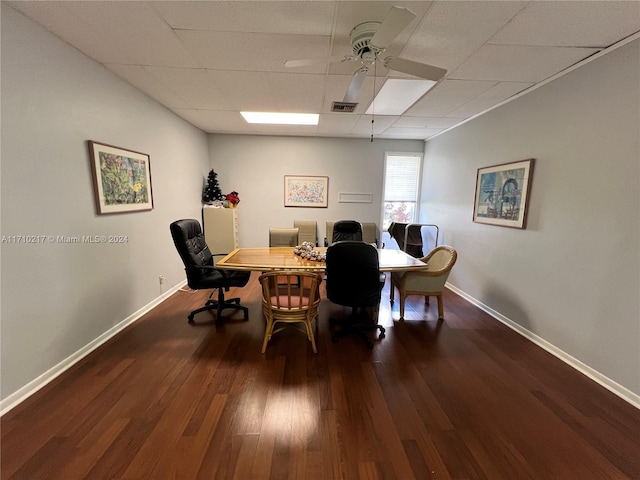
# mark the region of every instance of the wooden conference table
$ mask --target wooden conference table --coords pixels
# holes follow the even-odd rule
[[[302,270],[322,272],[326,268],[325,263],[303,259],[293,253],[293,247],[263,247],[261,248],[237,248],[223,258],[216,262],[216,267],[221,269],[257,271],[282,270]],[[425,269],[426,264],[400,250],[386,249],[378,249],[380,270],[384,272],[415,270]],[[326,251],[326,247],[315,247],[317,251],[322,252]]]

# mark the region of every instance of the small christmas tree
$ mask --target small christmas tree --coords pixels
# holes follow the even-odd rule
[[[217,173],[212,169],[208,175],[207,181],[203,189],[202,198],[203,203],[211,203],[218,200],[223,200],[225,197],[222,192],[219,185],[217,178]]]

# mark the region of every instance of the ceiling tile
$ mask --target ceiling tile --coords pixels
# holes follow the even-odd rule
[[[171,109],[176,108],[187,108],[188,104],[174,92],[152,75],[150,75],[144,67],[134,65],[106,64],[106,68],[122,78],[126,81],[163,105]]]
[[[415,128],[420,128],[441,129],[448,128],[460,122],[460,118],[432,117],[419,117],[403,116],[396,121],[393,125],[394,128],[400,127]]]
[[[449,113],[448,116],[459,118],[467,118],[483,112],[533,85],[534,83],[500,82],[489,89],[463,105]]]
[[[419,116],[436,117],[445,116],[489,89],[497,82],[487,81],[444,80],[431,90],[405,113],[410,116]]]
[[[385,116],[379,115],[375,116],[367,115],[360,115],[355,125],[350,133],[360,136],[369,136],[373,132],[374,135],[379,135],[389,128],[399,117],[397,116]],[[372,125],[372,119],[374,120]]]
[[[371,134],[371,117],[363,115],[375,93],[387,78],[405,78],[409,75],[387,70],[380,61],[369,67],[354,113],[331,113],[331,102],[342,100],[354,72],[363,64],[358,60],[328,64],[323,60],[311,66],[293,69],[284,67],[285,60],[340,57],[352,55],[349,35],[354,26],[367,21],[382,22],[393,6],[405,6],[415,12],[416,18],[390,43],[380,57],[396,56],[448,69],[447,76],[401,117],[375,116],[374,132],[386,138],[423,138],[441,129],[448,129],[470,117],[487,110],[537,81],[542,81],[609,45],[640,30],[640,1],[395,1],[289,0],[143,1],[3,1],[3,8],[15,8],[75,48],[99,62],[121,78],[205,131],[256,134],[335,136],[368,138]],[[241,110],[321,112],[320,124],[316,127],[257,126],[247,124],[237,113]]]
[[[184,43],[187,49],[205,68],[214,69],[258,71],[286,71],[284,64],[286,60],[293,59],[328,56],[330,39],[324,36],[234,32],[216,32],[188,31],[184,30],[176,32]],[[326,66],[320,66],[315,70],[319,73],[325,72]]]
[[[330,134],[338,136],[348,136],[358,121],[359,117],[360,116],[352,113],[325,113],[320,115],[320,119],[318,127],[318,133],[323,134]]]
[[[598,51],[598,49],[584,48],[505,45],[485,45],[447,77],[454,79],[465,79],[522,82],[539,82],[572,65]]]
[[[271,1],[267,2],[263,1],[162,1],[154,3],[154,7],[173,29],[190,30],[261,33],[320,35],[330,36],[337,2],[327,1],[313,2]]]
[[[212,133],[216,132],[225,133],[241,133],[247,131],[247,125],[238,112],[234,111],[217,111],[189,109],[171,109],[179,116],[206,132]]]
[[[273,94],[275,111],[280,111],[302,113],[319,113],[322,107],[323,101],[323,95],[324,75],[269,73],[268,78],[271,91]]]
[[[490,2],[478,1],[435,1],[412,36],[410,42],[401,53],[402,57],[434,65],[452,71],[496,33],[504,24],[512,19],[528,2],[511,1],[507,2],[501,1]]]
[[[234,106],[231,100],[224,95],[218,88],[211,77],[204,69],[186,69],[159,67],[145,67],[147,72],[185,101],[190,106],[194,108],[207,110],[208,109],[233,110]]]
[[[606,47],[640,30],[640,1],[594,1],[572,2],[555,1],[557,2],[532,2],[489,41],[493,44],[506,44],[556,46]]]
[[[380,136],[384,138],[410,139],[426,139],[439,133],[443,131],[443,129],[427,128],[398,128],[393,126],[385,130],[386,131]]]
[[[231,71],[213,70],[207,70],[207,72],[221,92],[227,99],[236,111],[244,110],[253,111],[269,111],[274,103],[274,96],[270,88],[267,74],[263,72]]]

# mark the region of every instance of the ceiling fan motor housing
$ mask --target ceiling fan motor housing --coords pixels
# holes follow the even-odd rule
[[[353,28],[350,34],[350,39],[353,53],[359,58],[366,61],[374,62],[377,53],[370,44],[370,41],[380,26],[380,22],[371,21],[369,22],[365,22],[358,25]]]

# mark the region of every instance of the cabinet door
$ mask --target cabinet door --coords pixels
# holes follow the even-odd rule
[[[227,254],[239,246],[238,233],[238,222],[237,209],[219,208],[203,208],[203,215],[205,241],[213,254]]]

